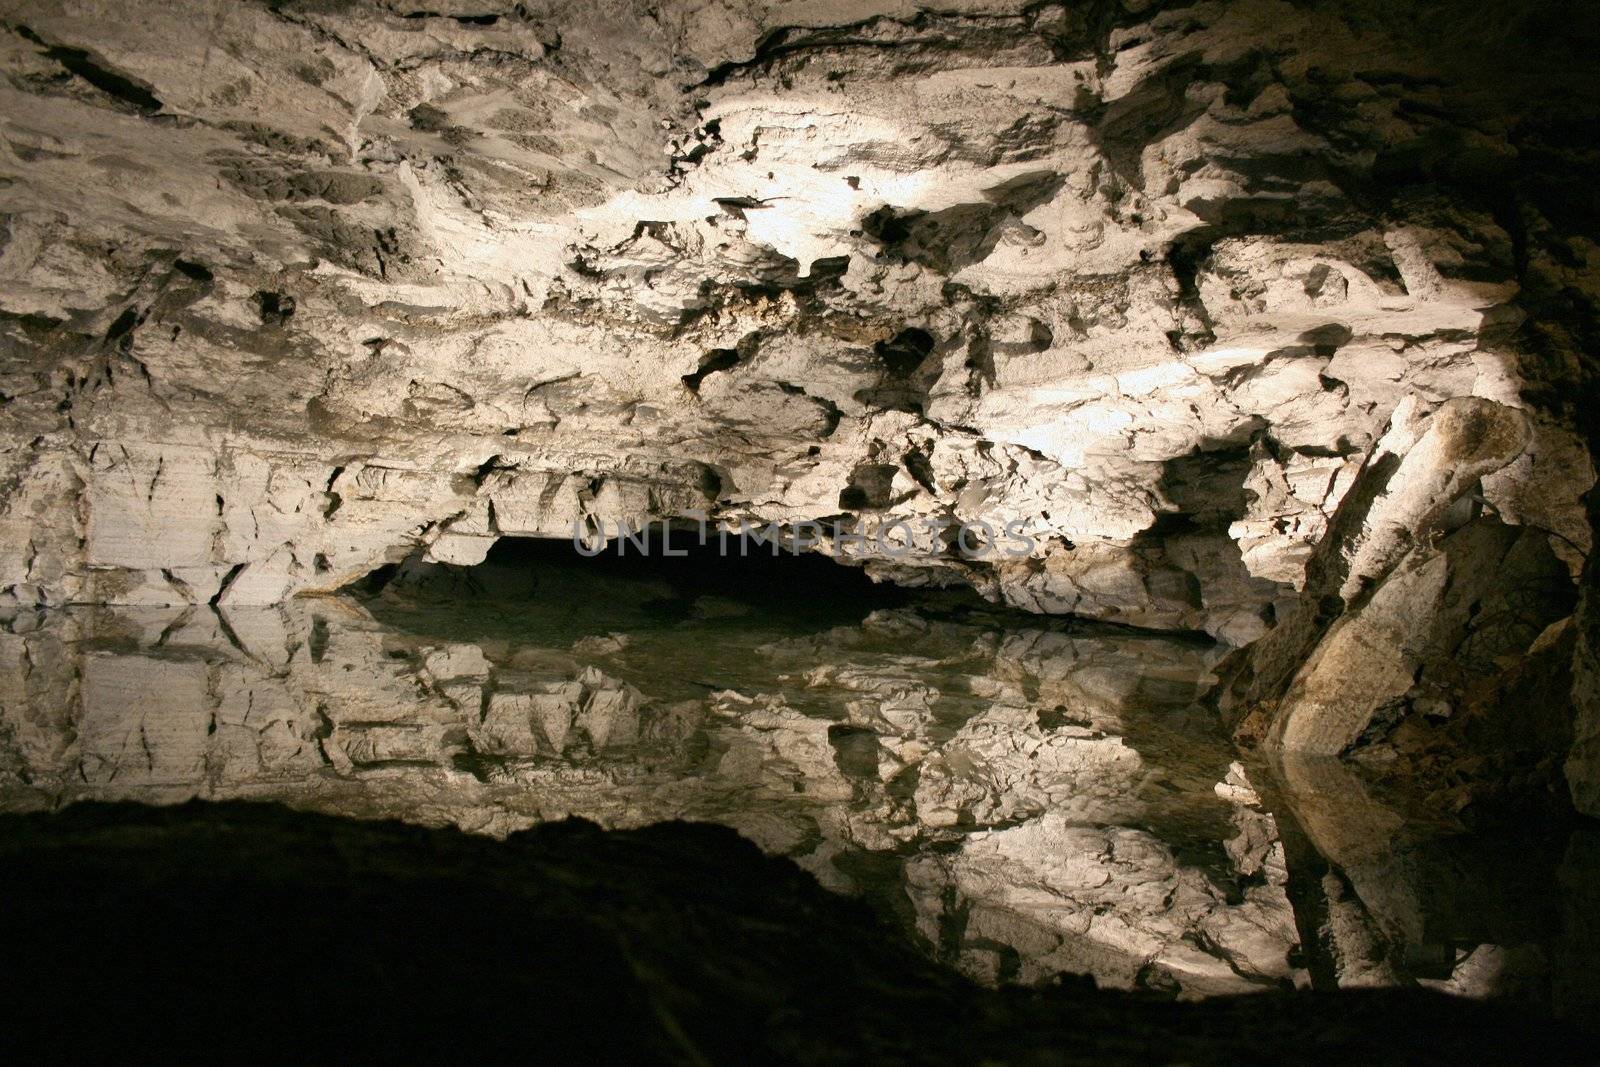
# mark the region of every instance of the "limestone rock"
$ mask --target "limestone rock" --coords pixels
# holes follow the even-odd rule
[[[839,26],[826,6],[667,4],[651,20],[612,2],[453,14],[373,4],[236,4],[220,14],[171,3],[14,4],[4,37],[2,315],[6,420],[0,585],[13,603],[264,604],[337,587],[406,558],[470,565],[501,536],[605,538],[613,525],[705,511],[721,521],[798,522],[838,516],[867,536],[899,520],[1025,525],[1029,547],[1017,556],[967,556],[935,537],[901,560],[853,559],[898,582],[965,582],[1009,604],[1251,642],[1285,609],[1358,464],[1402,404],[1418,418],[1475,396],[1534,411],[1537,444],[1482,485],[1503,517],[1547,529],[1575,565],[1589,540],[1578,502],[1593,473],[1571,422],[1523,399],[1555,384],[1520,334],[1521,301],[1585,278],[1539,252],[1525,293],[1506,218],[1421,185],[1393,189],[1381,211],[1364,191],[1391,159],[1431,151],[1434,128],[1499,129],[1435,86],[1460,60],[1399,22],[1256,2],[1194,8],[1180,19],[1160,5],[1128,5],[1091,20],[1064,8],[868,6]],[[1490,158],[1512,155],[1519,131],[1473,135]],[[1200,486],[1184,472],[1211,465],[1229,476]]]
[[[931,950],[989,980],[1081,970],[1109,983],[1201,994],[1300,981],[1289,951],[1304,930],[1326,935],[1345,984],[1425,980],[1468,994],[1544,960],[1516,930],[1469,949],[1426,937],[1408,873],[1363,851],[1314,794],[1351,797],[1350,825],[1379,836],[1411,822],[1345,781],[1345,756],[1427,787],[1433,817],[1456,818],[1484,800],[1565,804],[1600,815],[1600,600],[1592,534],[1600,381],[1600,220],[1592,208],[1593,12],[1583,5],[1467,0],[1447,18],[1384,0],[1339,3],[701,0],[414,4],[387,0],[9,0],[0,31],[0,781],[10,808],[119,798],[256,797],[501,835],[574,812],[615,827],[686,817],[724,822],[838,887],[912,909]],[[748,604],[711,594],[682,605],[668,637],[627,597],[605,625],[487,633],[461,615],[504,539],[573,540],[590,552],[667,521],[721,531],[751,525],[887,583],[928,590],[970,586],[995,606],[1166,632],[1168,639],[894,609],[823,632],[765,631],[692,651],[715,681],[663,668],[665,646],[747,615]],[[394,578],[395,600],[436,592],[434,632],[338,595]],[[1277,769],[1248,783],[1210,713]],[[1311,868],[1285,875],[1289,809],[1304,822]],[[1525,685],[1546,705],[1517,730],[1504,713]]]

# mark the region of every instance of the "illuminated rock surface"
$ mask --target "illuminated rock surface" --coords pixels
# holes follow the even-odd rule
[[[682,818],[719,822],[872,906],[924,952],[984,982],[1038,982],[1063,972],[1190,997],[1287,985],[1431,985],[1466,996],[1506,993],[1577,1016],[1598,1002],[1588,818],[1600,816],[1600,575],[1591,558],[1600,381],[1600,213],[1594,200],[1597,20],[1577,4],[1238,3],[794,0],[631,2],[6,0],[0,22],[0,803],[15,812],[96,799],[246,798],[503,836],[570,813],[620,828]],[[841,592],[831,611],[788,611],[811,578],[773,576],[769,601],[575,578],[534,590],[507,542],[694,519],[832,530],[812,546],[900,595]],[[1520,831],[1531,881],[1500,882]],[[974,552],[958,528],[1025,534]]]
[[[1525,400],[1524,277],[1509,219],[1404,172],[1377,196],[1380,174],[1455,135],[1505,169],[1519,134],[1464,134],[1428,109],[1482,107],[1450,96],[1402,20],[1365,23],[1280,4],[994,8],[921,13],[897,4],[852,5],[846,26],[826,4],[677,5],[646,19],[619,5],[236,4],[203,16],[181,4],[8,4],[4,254],[9,490],[0,582],[19,603],[274,603],[295,592],[334,589],[414,550],[469,564],[499,535],[568,535],[574,519],[643,519],[698,508],[729,518],[794,521],[846,514],[869,531],[888,515],[1028,522],[1036,540],[1029,558],[974,562],[922,554],[881,570],[933,569],[1027,608],[1223,634],[1237,643],[1259,637],[1398,402],[1407,397],[1422,425],[1443,400],[1473,395],[1530,411],[1531,438],[1484,468],[1483,498],[1501,514],[1553,530],[1571,562],[1589,541],[1578,498],[1593,476],[1580,436]]]

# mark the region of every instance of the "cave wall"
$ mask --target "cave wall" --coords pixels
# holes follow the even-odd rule
[[[913,556],[864,563],[877,576],[908,582],[963,582],[1020,607],[1254,641],[1278,623],[1279,670],[1251,671],[1251,704],[1277,714],[1304,661],[1358,606],[1314,558],[1369,553],[1333,571],[1378,583],[1422,565],[1437,536],[1481,518],[1529,530],[1569,576],[1582,568],[1591,542],[1581,497],[1592,483],[1597,226],[1582,124],[1598,110],[1584,71],[1595,19],[1570,5],[1231,3],[710,3],[288,2],[208,4],[8,1],[0,12],[0,450],[0,588],[14,607],[75,603],[256,605],[327,591],[407,556],[471,564],[501,535],[568,536],[572,527],[706,511],[719,519],[791,522],[841,517],[869,535],[896,518],[1028,523],[1036,543],[1027,558],[973,559],[926,535]],[[1423,452],[1397,490],[1382,459],[1406,463],[1444,409],[1465,403],[1507,428],[1509,445],[1458,478],[1449,451]],[[1579,745],[1571,775],[1593,811],[1593,642],[1578,641]],[[1366,523],[1373,498],[1395,496],[1399,526]]]

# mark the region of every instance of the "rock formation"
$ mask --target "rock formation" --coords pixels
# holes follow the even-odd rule
[[[1600,401],[1600,217],[1593,193],[1597,18],[1569,4],[1111,0],[749,0],[434,0],[0,1],[0,611],[0,804],[23,810],[89,799],[269,798],[304,808],[504,834],[571,813],[617,828],[686,817],[720,822],[890,912],[933,953],[984,981],[1037,981],[1061,972],[1191,996],[1278,985],[1430,983],[1469,994],[1529,972],[1579,1005],[1583,921],[1530,931],[1434,898],[1438,826],[1600,815],[1600,575],[1592,556]],[[973,591],[1000,610],[1118,625],[1093,632],[917,603],[791,633],[751,625],[711,687],[673,667],[643,621],[568,633],[442,631],[456,589],[481,608],[516,585],[489,553],[508,539],[576,540],[593,549],[647,523],[770,530],[889,586]],[[1580,884],[1589,849],[1539,867]],[[695,626],[744,608],[697,600]],[[637,589],[611,607],[643,612]]]

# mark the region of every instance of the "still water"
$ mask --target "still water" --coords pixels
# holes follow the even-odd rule
[[[1556,909],[1534,903],[1540,886],[1508,885],[1497,846],[1432,825],[1414,833],[1345,771],[1302,769],[1300,817],[1292,784],[1243,765],[1199,700],[1223,651],[1206,641],[1018,615],[948,591],[887,591],[822,560],[700,561],[581,559],[560,545],[501,552],[479,568],[410,571],[377,590],[265,609],[88,609],[19,614],[1,637],[0,808],[31,811],[86,800],[254,799],[355,818],[390,818],[499,836],[570,815],[618,828],[681,818],[726,824],[840,892],[860,896],[934,956],[985,982],[1040,981],[1063,972],[1091,975],[1100,985],[1198,996],[1308,983],[1341,893],[1356,899],[1365,919],[1403,947],[1400,969],[1372,969],[1373,980],[1511,989],[1547,1001],[1584,956],[1582,891]],[[1554,883],[1572,860],[1565,840],[1524,843],[1518,863]],[[1493,901],[1477,893],[1439,894],[1476,878],[1498,886]]]

